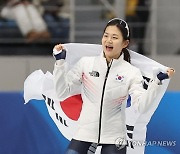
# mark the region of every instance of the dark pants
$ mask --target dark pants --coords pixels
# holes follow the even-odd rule
[[[80,141],[72,139],[66,152],[66,154],[94,154],[96,150],[97,146],[97,144],[95,143]],[[102,148],[101,150],[101,154],[126,154],[126,146],[122,148],[117,147],[115,144],[101,144]]]

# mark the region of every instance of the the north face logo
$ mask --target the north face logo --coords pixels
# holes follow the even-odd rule
[[[95,71],[91,71],[93,72],[89,72],[90,76],[99,77],[100,76],[99,72]]]

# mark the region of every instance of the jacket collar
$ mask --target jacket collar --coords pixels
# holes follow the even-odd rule
[[[117,59],[112,59],[112,64],[115,65],[122,63],[124,60],[124,53],[122,53],[120,57]],[[104,52],[102,51],[100,56],[102,61],[103,61],[104,64],[104,61],[107,65],[106,59],[104,55]]]

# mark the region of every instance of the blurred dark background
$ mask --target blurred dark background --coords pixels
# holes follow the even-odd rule
[[[25,1],[27,2],[35,7],[39,12],[47,27],[47,31],[49,34],[48,38],[42,38],[36,35],[36,33],[32,36],[30,41],[28,40],[26,36],[22,34],[20,28],[15,20],[8,17],[3,17],[2,12],[3,8],[6,7],[12,10],[14,6],[15,7],[19,5],[19,4],[24,6],[24,1],[17,1],[11,0],[7,1],[1,1],[0,4],[0,9],[1,13],[0,20],[0,55],[47,55],[51,54],[53,46],[58,43],[65,43],[69,41],[69,18],[62,15],[61,14],[61,10],[65,3],[61,0],[48,0],[40,2],[35,3],[32,1]],[[34,21],[37,18],[33,18]],[[25,5],[25,9],[26,7],[28,5]]]

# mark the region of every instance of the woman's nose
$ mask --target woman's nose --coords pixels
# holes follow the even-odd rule
[[[108,39],[108,42],[112,43],[112,40],[110,36]]]

